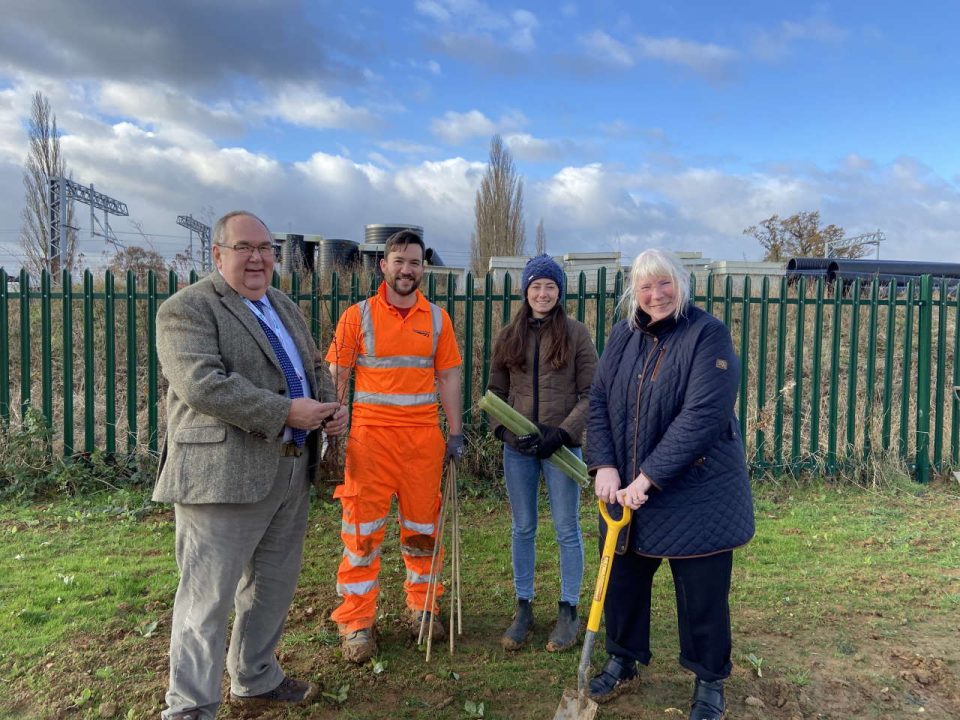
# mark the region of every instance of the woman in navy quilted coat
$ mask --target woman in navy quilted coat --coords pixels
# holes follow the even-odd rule
[[[649,638],[652,579],[663,560],[668,559],[675,584],[680,642],[680,664],[696,674],[690,720],[718,720],[724,713],[723,680],[732,672],[729,600],[733,549],[746,544],[754,534],[753,506],[744,448],[734,408],[741,373],[729,331],[722,322],[690,303],[689,277],[676,255],[656,248],[641,253],[632,264],[629,286],[621,300],[626,319],[615,326],[602,355],[591,391],[587,438],[587,463],[596,480],[596,495],[604,502],[633,508],[633,519],[617,545],[626,551],[614,559],[605,603],[607,664],[590,682],[591,697],[600,702],[608,701],[633,684],[638,674],[637,663],[648,664],[651,658]]]

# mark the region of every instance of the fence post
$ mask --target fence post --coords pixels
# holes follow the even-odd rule
[[[915,439],[916,455],[915,460],[916,478],[919,482],[927,483],[930,478],[929,452],[930,440],[929,434],[930,426],[931,366],[932,344],[932,311],[933,303],[932,280],[930,275],[922,275],[920,283],[920,304],[918,316],[917,381],[916,435]]]
[[[63,452],[65,458],[74,454],[74,420],[73,345],[72,331],[73,327],[73,287],[72,278],[69,270],[63,269],[61,277],[62,309],[62,328],[63,350],[62,354],[63,370]]]
[[[9,300],[8,273],[0,267],[0,418],[4,426],[9,425],[10,415],[10,389],[9,366],[10,357],[9,350]]]
[[[83,370],[84,384],[84,451],[91,454],[96,449],[95,426],[94,357],[94,277],[88,268],[83,275],[83,348],[84,366]]]
[[[116,323],[115,306],[115,281],[113,272],[108,269],[105,273],[104,280],[104,343],[105,377],[104,395],[105,401],[105,434],[106,452],[110,455],[116,454],[116,384],[117,380],[116,365],[116,336],[115,327]]]
[[[462,411],[464,424],[469,427],[472,420],[472,384],[474,341],[474,278],[472,273],[467,273],[465,280],[464,331],[464,344],[462,381],[463,387],[463,406]]]
[[[49,271],[42,269],[40,280],[40,322],[41,380],[41,410],[48,426],[53,429],[53,377],[52,344],[53,331],[52,318],[52,279]],[[21,348],[21,367],[29,367],[33,352],[32,344],[28,343]],[[27,383],[31,382],[27,374]]]
[[[148,448],[150,452],[156,454],[158,450],[159,419],[158,415],[159,393],[159,376],[158,357],[156,351],[156,316],[158,307],[157,278],[154,270],[148,270],[147,283],[147,357],[147,408]]]
[[[132,270],[128,270],[126,276],[126,307],[127,335],[126,339],[127,395],[127,451],[130,455],[135,451],[137,440],[137,348],[136,277]]]
[[[606,315],[606,268],[602,265],[597,272],[597,288],[596,323],[597,327],[596,332],[596,345],[598,353],[602,353],[605,346],[606,328],[605,329]]]

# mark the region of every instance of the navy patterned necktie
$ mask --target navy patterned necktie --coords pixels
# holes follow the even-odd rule
[[[289,396],[292,400],[303,396],[302,384],[291,361],[278,336],[264,321],[266,314],[266,307],[260,299],[251,301],[261,313],[254,314],[266,335],[282,369],[288,386]],[[293,441],[297,447],[302,447],[308,434],[306,430],[291,428]]]

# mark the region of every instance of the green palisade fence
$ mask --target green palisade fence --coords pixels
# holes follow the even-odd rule
[[[783,278],[742,279],[709,277],[690,283],[696,303],[728,324],[742,362],[737,410],[751,465],[756,471],[833,473],[883,454],[901,458],[924,483],[933,472],[955,467],[960,459],[960,417],[954,388],[960,384],[960,297],[944,283],[925,276],[904,286],[855,282],[843,294],[821,279],[801,279],[792,285]],[[30,278],[24,271],[13,277],[0,268],[0,423],[19,423],[29,406],[38,408],[54,430],[54,451],[69,456],[79,452],[157,452],[164,432],[163,402],[165,386],[155,354],[155,315],[159,304],[178,288],[198,279],[193,272],[185,283],[174,274],[111,274]],[[464,355],[464,420],[475,432],[485,428],[485,419],[474,405],[485,389],[493,340],[518,306],[519,294],[507,276],[501,283],[467,274],[458,291],[454,274],[431,274],[424,280],[423,291],[451,314]],[[320,347],[325,349],[341,312],[377,289],[377,277],[334,273],[328,276],[274,277],[273,282],[299,304]],[[618,315],[618,299],[625,285],[622,272],[610,279],[602,268],[595,277],[571,276],[565,303],[568,314],[588,324],[600,352]]]

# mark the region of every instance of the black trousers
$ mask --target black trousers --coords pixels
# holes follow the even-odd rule
[[[679,663],[705,682],[727,678],[732,670],[730,616],[728,599],[732,569],[732,550],[710,556],[669,560],[675,587],[680,648]],[[625,554],[616,556],[613,562],[605,603],[606,649],[609,654],[629,658],[646,665],[651,660],[650,639],[651,591],[654,576],[663,559],[642,556],[628,550]]]

